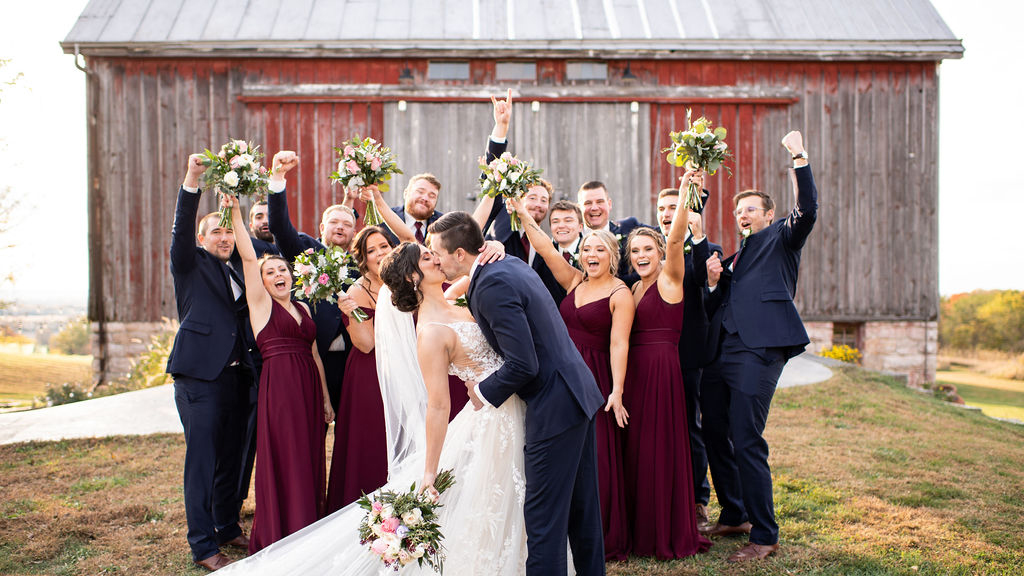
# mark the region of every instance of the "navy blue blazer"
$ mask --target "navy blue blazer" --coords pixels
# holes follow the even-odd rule
[[[680,363],[684,370],[700,368],[707,364],[708,326],[709,320],[704,307],[704,287],[706,283],[706,258],[698,262],[694,257],[694,248],[691,235],[684,243],[684,251],[687,247],[691,248],[685,255],[684,300],[684,313],[682,330],[679,346]],[[702,243],[708,252],[722,252],[722,247],[705,239]]]
[[[258,258],[268,254],[273,254],[280,255],[281,253],[276,244],[272,242],[268,242],[258,238],[250,236],[251,240]]]
[[[322,250],[326,247],[318,240],[304,233],[298,232],[290,222],[286,192],[268,194],[268,223],[280,252],[289,262],[293,262],[296,256],[307,249]],[[351,350],[352,344],[342,321],[342,313],[337,306],[328,302],[320,302],[315,306],[309,305],[317,330],[316,340],[318,352],[323,360],[331,344],[339,334],[343,336],[346,346],[346,352]],[[350,267],[350,273],[354,279],[359,276],[354,267]]]
[[[240,266],[237,272],[243,292],[238,300],[233,299],[228,267],[215,256],[196,244],[196,221],[201,192],[191,193],[179,188],[170,248],[170,265],[180,326],[167,362],[166,371],[176,377],[182,376],[209,381],[214,381],[231,361],[238,360],[251,367],[251,359],[248,354],[251,342],[246,339],[244,327],[248,313],[244,294],[244,280]],[[236,358],[231,357],[236,353],[240,355]]]
[[[535,442],[550,438],[593,417],[604,401],[591,372],[578,352],[556,307],[540,280],[523,261],[517,258],[508,258],[476,268],[467,292],[468,304],[487,341],[505,360],[501,368],[479,384],[481,393],[491,405],[499,406],[515,393],[527,404],[526,421],[526,442]]]
[[[736,257],[735,253],[723,261],[724,271],[715,291],[706,293],[706,308],[710,316],[709,339],[713,345],[717,345],[726,313],[730,317],[743,344],[751,349],[779,347],[784,349],[788,358],[801,353],[810,340],[793,302],[798,276],[801,251],[816,221],[817,209],[817,192],[810,165],[795,169],[798,193],[796,208],[784,219],[778,220],[760,232],[750,235],[742,248],[736,269],[730,272],[728,267]],[[694,251],[701,250],[696,259],[703,261],[708,257],[707,247],[698,245]]]

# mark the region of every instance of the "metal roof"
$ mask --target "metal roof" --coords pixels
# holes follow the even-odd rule
[[[96,55],[183,56],[273,55],[303,56],[406,55],[466,55],[466,51],[481,50],[495,56],[585,55],[599,57],[723,58],[903,59],[932,60],[960,57],[964,48],[928,0],[91,0],[62,44],[65,51]]]

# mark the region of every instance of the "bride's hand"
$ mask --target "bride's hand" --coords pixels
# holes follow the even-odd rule
[[[605,412],[613,411],[617,422],[620,428],[625,428],[628,423],[629,415],[622,402],[621,393],[613,393],[609,395],[605,410]]]
[[[419,485],[418,492],[424,493],[434,502],[438,501],[440,494],[433,485],[437,475],[436,472],[424,472],[424,475]]]
[[[493,240],[485,241],[481,254],[483,258],[480,265],[485,265],[495,261],[502,260],[504,259],[506,255],[504,247],[501,243]]]

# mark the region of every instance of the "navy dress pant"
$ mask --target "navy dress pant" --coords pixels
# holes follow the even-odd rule
[[[683,380],[687,415],[691,464],[693,468],[695,503],[707,505],[710,495],[710,486],[707,478],[708,470],[707,452],[702,431],[702,416],[700,394],[702,369],[687,369],[683,367]]]

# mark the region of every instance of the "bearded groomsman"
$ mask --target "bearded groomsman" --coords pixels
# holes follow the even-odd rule
[[[248,541],[239,524],[238,484],[240,476],[248,392],[252,378],[251,340],[246,337],[248,318],[241,267],[233,268],[229,262],[235,249],[232,230],[220,226],[218,212],[203,216],[196,231],[196,218],[200,199],[199,178],[206,170],[201,153],[188,158],[187,174],[179,190],[170,249],[170,264],[180,325],[165,369],[174,378],[175,402],[185,433],[184,496],[188,528],[187,537],[195,563],[209,570],[216,570],[232,562],[218,549],[224,545],[247,547]]]
[[[716,491],[722,510],[717,523],[705,533],[721,536],[749,532],[749,543],[728,558],[731,563],[762,559],[778,551],[778,526],[775,519],[767,442],[762,438],[777,381],[788,359],[802,352],[810,341],[792,299],[795,294],[802,248],[813,228],[817,212],[817,192],[800,132],[790,132],[781,141],[793,159],[796,207],[786,218],[774,222],[775,205],[769,194],[751,189],[734,196],[735,220],[742,238],[738,252],[722,261],[702,243],[694,246],[696,261],[706,261],[707,281],[706,307],[710,316],[709,340],[716,348],[715,360],[704,375],[703,400],[709,461]]]
[[[251,238],[258,258],[266,254],[281,254],[275,243],[274,236],[270,231],[268,213],[268,202],[264,200],[254,203],[249,210],[249,228]]]

